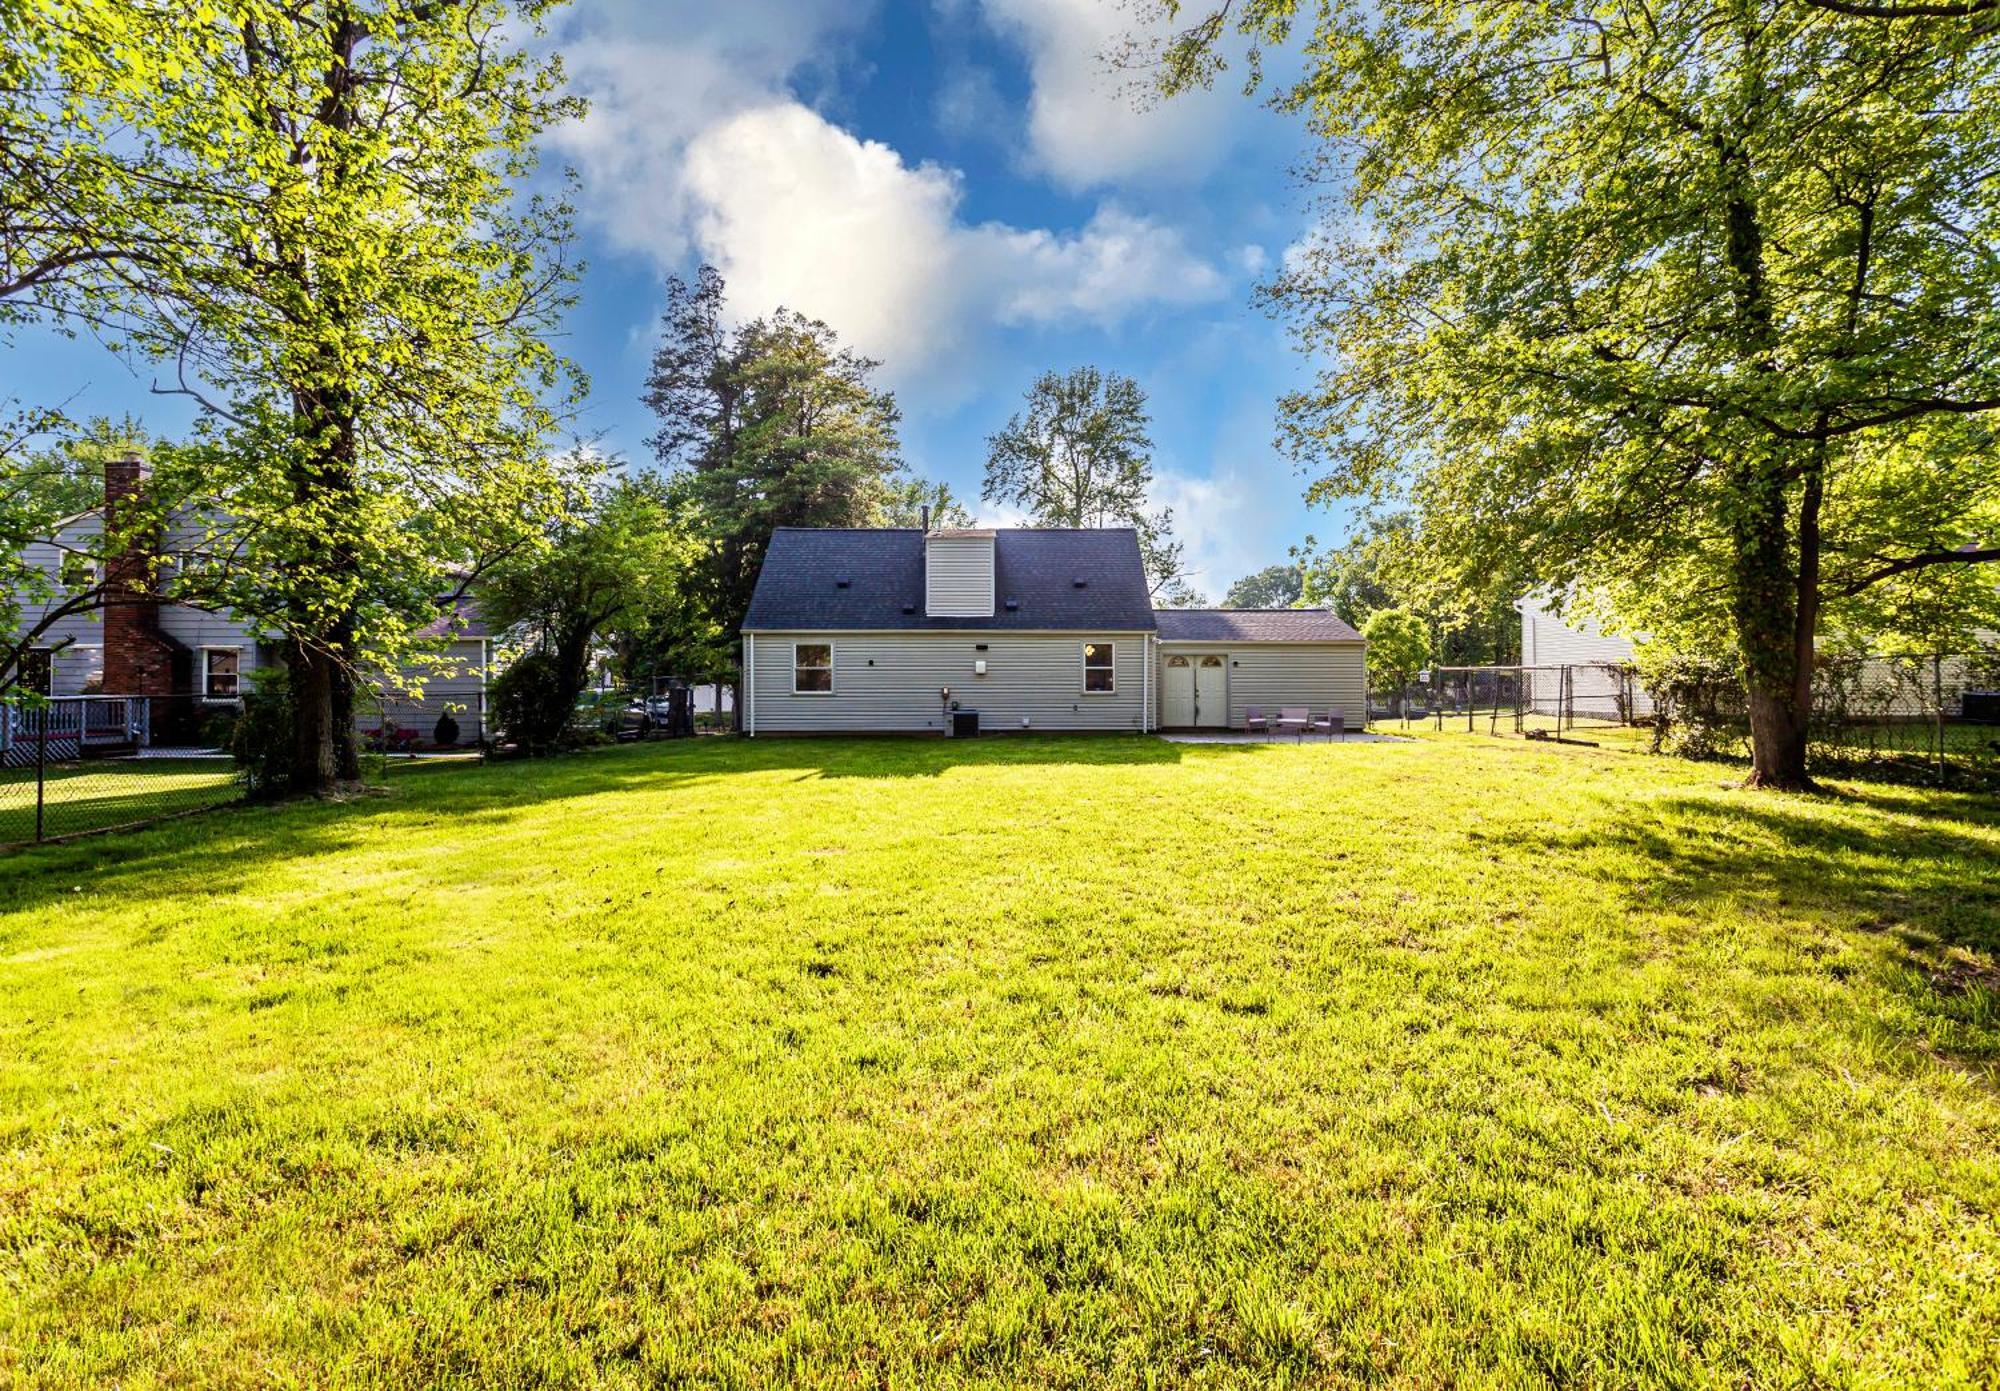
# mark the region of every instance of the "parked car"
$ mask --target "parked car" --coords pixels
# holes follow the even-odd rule
[[[574,724],[585,729],[597,729],[613,739],[642,739],[650,736],[657,721],[649,701],[615,692],[588,692],[578,700]]]

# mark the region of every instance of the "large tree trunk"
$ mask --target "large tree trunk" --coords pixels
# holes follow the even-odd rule
[[[1807,734],[1811,692],[1811,628],[1817,614],[1800,612],[1801,576],[1795,572],[1788,539],[1786,481],[1778,459],[1766,456],[1745,465],[1737,475],[1733,607],[1740,654],[1743,662],[1752,749],[1751,786],[1784,790],[1809,790],[1813,786],[1807,770]],[[1816,505],[1812,523],[1816,546]]]
[[[286,655],[292,711],[292,742],[288,786],[293,793],[316,794],[331,790],[341,778],[333,735],[337,668],[329,656],[295,637],[288,642]]]
[[[336,663],[332,672],[331,723],[328,736],[332,746],[333,763],[338,783],[357,786],[362,780],[356,724],[354,671],[352,667],[354,640],[351,622],[340,626],[341,651],[349,655],[347,661]]]
[[[355,634],[351,612],[331,621],[309,609],[299,615],[288,653],[295,721],[289,790],[294,794],[321,795],[360,783],[361,773],[355,730],[352,664],[355,658]],[[329,440],[296,467],[292,478],[293,494],[302,514],[324,519],[332,528],[322,563],[330,589],[338,594],[359,568],[353,544],[341,531],[352,524],[357,456],[351,397],[335,390],[295,394],[294,413],[302,438]]]

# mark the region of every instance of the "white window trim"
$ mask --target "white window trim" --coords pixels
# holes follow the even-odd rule
[[[205,646],[198,649],[201,655],[201,666],[199,674],[201,702],[205,704],[233,704],[240,701],[246,676],[243,660],[243,648],[233,646]],[[219,696],[210,693],[209,654],[214,652],[230,652],[237,657],[237,690],[235,695]]]
[[[835,694],[835,644],[829,639],[824,641],[802,642],[796,641],[792,642],[793,695],[805,697],[829,697]],[[824,646],[827,650],[828,690],[799,690],[798,681],[800,667],[798,652],[801,646]]]
[[[1095,697],[1117,695],[1117,643],[1113,641],[1092,641],[1079,644],[1079,671],[1080,693],[1084,696]],[[1108,647],[1111,653],[1110,673],[1112,686],[1104,690],[1091,690],[1088,686],[1088,650],[1092,647]]]

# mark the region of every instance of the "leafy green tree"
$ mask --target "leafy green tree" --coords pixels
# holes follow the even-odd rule
[[[1272,565],[1236,581],[1228,590],[1223,601],[1224,607],[1251,609],[1281,609],[1295,607],[1303,596],[1303,573],[1301,567],[1295,562],[1290,564]]]
[[[625,634],[644,629],[651,618],[674,607],[694,555],[694,543],[663,488],[649,478],[608,483],[593,481],[577,484],[578,495],[548,527],[542,545],[524,549],[497,562],[480,584],[479,603],[487,622],[524,644],[539,660],[533,681],[518,680],[512,689],[533,692],[517,701],[511,730],[530,750],[552,746],[586,685],[598,650]]]
[[[1421,616],[1406,609],[1379,609],[1369,616],[1362,630],[1367,643],[1367,666],[1376,689],[1390,688],[1395,691],[1399,704],[1399,714],[1408,717],[1407,694],[1409,685],[1430,661],[1431,649],[1429,626]]]
[[[671,276],[662,333],[642,399],[661,422],[650,442],[688,513],[700,549],[694,564],[693,593],[734,650],[769,539],[778,528],[874,525],[890,498],[890,482],[901,466],[897,430],[900,414],[892,395],[871,381],[879,364],[842,347],[829,326],[782,308],[733,328],[727,322],[724,279],[712,267],[703,266],[692,283]]]
[[[1419,518],[1408,512],[1363,515],[1343,545],[1320,553],[1311,537],[1299,551],[1307,603],[1326,605],[1359,630],[1377,609],[1399,607],[1417,612],[1430,627],[1435,651],[1442,662],[1459,665],[1507,664],[1518,660],[1520,621],[1513,603],[1520,591],[1504,570],[1473,577],[1434,568],[1419,535]]]
[[[1153,484],[1151,426],[1144,393],[1134,379],[1086,365],[1065,374],[1045,372],[1028,388],[1026,407],[990,438],[983,493],[985,500],[1022,507],[1039,526],[1077,528],[1134,527],[1153,593],[1171,604],[1184,604],[1196,598],[1188,582],[1182,544],[1173,539],[1171,508],[1148,509],[1148,496]]]
[[[146,141],[129,139],[128,127],[179,75],[217,62],[230,43],[225,26],[179,5],[140,0],[117,4],[75,4],[44,0],[0,0],[0,331],[30,318],[91,319],[96,297],[173,249],[183,239],[178,222],[196,205],[188,190],[153,166]]]
[[[561,92],[560,67],[529,49],[549,0],[481,0],[415,5],[396,0],[231,1],[172,12],[199,41],[168,48],[159,62],[133,52],[146,32],[130,27],[104,63],[63,68],[64,102],[163,194],[126,210],[117,274],[94,288],[88,314],[101,331],[156,362],[200,412],[198,445],[180,453],[208,479],[182,523],[196,552],[232,551],[227,607],[282,634],[294,725],[291,790],[321,792],[360,775],[352,721],[356,688],[367,663],[398,663],[437,614],[440,600],[493,557],[533,540],[535,522],[561,502],[544,442],[580,383],[543,340],[568,297],[568,209],[521,195],[537,134],[580,108]],[[145,3],[136,12],[159,19],[167,7]]]
[[[1753,737],[1753,784],[1805,787],[1812,660],[1823,630],[1865,626],[1875,595],[1900,591],[1950,604],[1993,589],[1968,570],[2000,559],[2000,482],[1991,412],[2000,408],[2000,257],[1992,172],[2000,155],[2000,36],[1987,0],[1934,4],[1845,0],[1735,0],[1673,5],[1387,0],[1254,0],[1190,9],[1168,0],[1183,27],[1164,55],[1169,89],[1211,81],[1235,32],[1258,49],[1294,47],[1298,73],[1273,95],[1322,140],[1321,171],[1342,186],[1354,217],[1326,224],[1269,290],[1323,370],[1317,385],[1284,401],[1282,429],[1299,458],[1320,470],[1315,494],[1410,498],[1432,566],[1466,580],[1517,566],[1543,588],[1611,587],[1632,625],[1660,631],[1683,619],[1726,632],[1740,654]]]
[[[947,484],[905,474],[890,480],[885,489],[879,517],[880,524],[889,527],[919,527],[927,510],[932,527],[971,527],[975,520],[973,513],[959,501]]]

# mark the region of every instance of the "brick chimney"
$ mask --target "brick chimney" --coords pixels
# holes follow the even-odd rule
[[[161,631],[156,569],[159,540],[156,529],[143,527],[127,534],[130,507],[142,499],[150,469],[139,455],[132,453],[106,461],[103,518],[107,544],[123,543],[106,554],[103,685],[106,694],[161,696],[175,694],[174,656],[181,645]]]

